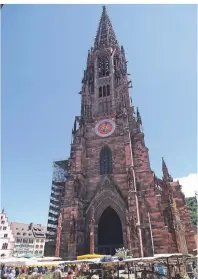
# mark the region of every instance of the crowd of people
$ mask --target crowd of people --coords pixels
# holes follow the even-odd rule
[[[49,274],[50,275],[48,279],[73,279],[81,275],[84,275],[88,278],[95,279],[99,279],[100,276],[105,278],[105,274],[103,269],[103,276],[101,276],[101,267],[93,265],[83,264],[76,264],[68,266],[67,265],[63,266],[58,265],[49,267],[45,266],[29,267],[16,267],[6,266],[2,263],[0,273],[2,279],[44,279],[45,275]],[[153,263],[150,265],[139,267],[136,271],[131,265],[122,266],[126,273],[136,273],[135,278],[150,279],[159,279],[167,277],[167,268],[166,270],[161,266],[156,267]],[[168,278],[173,279],[177,279],[186,278],[186,277],[181,276],[181,266],[179,267],[175,265],[170,265],[169,267]],[[198,279],[198,271],[196,262],[193,262],[189,271],[186,265],[187,273],[192,275],[187,277],[188,278]],[[112,268],[107,272],[110,272],[111,278],[117,277],[117,265]],[[138,273],[142,273],[141,274],[140,278]],[[163,270],[158,270],[161,268]]]
[[[18,278],[18,279],[26,277],[27,278],[28,277],[31,279],[43,279],[45,274],[51,274],[51,278],[54,279],[72,279],[79,275],[81,275],[81,272],[85,272],[87,271],[87,267],[85,264],[82,270],[82,266],[78,265],[68,266],[59,266],[59,265],[55,267],[54,266],[50,267],[43,266],[33,267],[18,267],[4,266],[6,265],[2,263],[0,272],[1,278],[2,279],[14,279]],[[98,278],[100,277],[95,274],[93,274],[91,278],[92,279],[100,279]]]

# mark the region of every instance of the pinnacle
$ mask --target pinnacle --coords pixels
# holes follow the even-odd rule
[[[102,13],[98,28],[95,40],[94,47],[96,49],[106,48],[117,45],[117,41],[112,25],[106,10],[106,6],[103,6],[102,9]]]

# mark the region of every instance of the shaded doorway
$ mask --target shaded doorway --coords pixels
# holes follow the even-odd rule
[[[120,219],[118,215],[111,207],[107,207],[106,209],[101,216],[98,226],[98,252],[105,255],[114,255],[115,253],[115,249],[123,247],[123,238],[122,225]]]

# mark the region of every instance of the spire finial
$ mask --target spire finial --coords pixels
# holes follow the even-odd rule
[[[99,24],[99,25],[96,36],[94,46],[95,49],[106,48],[111,47],[117,45],[117,41],[112,25],[106,10],[106,6],[104,6],[103,5],[102,10],[103,8],[101,18]]]

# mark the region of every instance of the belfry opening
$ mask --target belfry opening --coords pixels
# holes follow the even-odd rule
[[[98,228],[98,251],[100,254],[113,255],[115,254],[115,249],[123,247],[123,238],[122,225],[119,217],[115,210],[110,207],[107,207],[101,216],[99,221]]]

